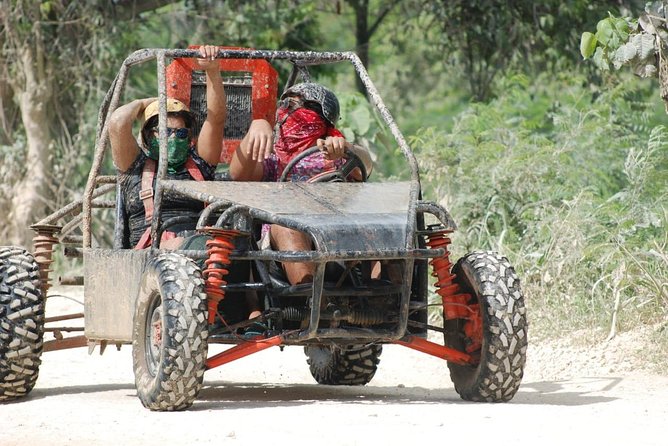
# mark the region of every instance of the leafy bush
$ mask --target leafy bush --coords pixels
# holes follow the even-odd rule
[[[542,78],[531,82],[518,75],[503,82],[503,94],[489,104],[474,104],[458,116],[450,133],[431,128],[422,130],[412,140],[424,169],[423,181],[426,192],[446,205],[460,226],[453,245],[459,255],[474,249],[492,249],[506,254],[518,270],[535,321],[542,332],[595,325],[628,327],[628,322],[655,321],[667,315],[668,293],[668,239],[665,229],[668,225],[668,184],[664,178],[668,164],[667,129],[648,125],[653,105],[639,100],[638,83],[627,82],[602,92],[591,90],[580,77]]]
[[[580,46],[581,55],[586,59],[591,58],[593,62],[599,69],[607,71],[612,67],[618,69],[625,65],[631,66],[635,74],[644,77],[652,77],[657,75],[659,61],[665,58],[664,52],[668,42],[668,28],[665,24],[668,10],[668,2],[661,1],[646,4],[645,10],[638,19],[623,17],[615,17],[611,14],[606,18],[598,22],[596,33],[584,32],[581,37]]]

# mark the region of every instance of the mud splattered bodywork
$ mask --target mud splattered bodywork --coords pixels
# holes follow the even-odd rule
[[[225,130],[237,140],[226,142],[228,149],[245,133],[251,117],[269,115],[276,100],[277,73],[270,65],[280,63],[292,67],[284,88],[310,79],[309,66],[339,62],[352,66],[365,87],[370,101],[389,130],[406,162],[407,181],[368,183],[252,183],[223,181],[167,181],[166,97],[177,94],[196,99],[197,72],[174,75],[174,63],[187,69],[189,59],[199,56],[195,50],[144,49],[127,57],[100,107],[94,158],[83,197],[35,224],[37,248],[27,284],[1,283],[0,292],[0,390],[19,388],[6,359],[21,354],[11,348],[23,342],[2,330],[21,315],[12,310],[12,299],[26,288],[47,291],[52,249],[62,244],[65,255],[84,259],[85,334],[68,337],[66,329],[44,342],[44,351],[81,346],[132,345],[138,394],[143,404],[152,410],[183,410],[194,403],[205,371],[273,346],[303,345],[312,376],[320,383],[353,385],[368,384],[376,371],[383,344],[399,344],[447,360],[458,392],[466,400],[508,401],[521,383],[526,353],[526,312],[517,276],[506,258],[494,253],[474,252],[453,263],[449,257],[450,234],[457,228],[445,207],[423,200],[417,161],[356,54],[348,52],[336,53],[224,49],[218,53],[222,71],[235,71],[223,83],[236,118],[229,118]],[[150,249],[131,250],[123,236],[127,223],[115,176],[101,174],[108,147],[108,120],[119,104],[133,66],[155,62],[158,76],[160,154],[156,178]],[[192,229],[201,242],[175,251],[160,250],[163,202],[178,195],[207,205]],[[262,242],[268,225],[278,225],[308,234],[314,248],[304,251],[275,251]],[[97,209],[115,208],[116,228],[113,243],[108,247],[94,243]],[[281,265],[290,262],[314,263],[315,272],[312,283],[293,285],[286,280]],[[9,260],[0,260],[0,274],[15,281],[12,264],[24,262],[25,252],[5,248]],[[251,298],[260,304],[260,315],[249,320],[244,309]],[[207,358],[207,344],[224,343],[233,347]],[[433,296],[429,298],[429,270],[436,279]],[[41,350],[33,347],[31,353],[38,361]],[[194,83],[183,88],[182,78]]]

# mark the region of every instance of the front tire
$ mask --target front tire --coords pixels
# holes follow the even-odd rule
[[[448,363],[455,389],[462,399],[469,401],[496,402],[506,402],[511,400],[519,388],[523,375],[526,360],[527,340],[527,329],[526,310],[518,276],[506,258],[491,252],[473,252],[460,259],[452,269],[463,292],[469,293],[480,306],[480,315],[482,319],[482,347],[471,355],[479,356],[479,362],[474,366],[465,366]],[[463,351],[467,343],[463,328],[464,320],[447,321],[446,345]]]
[[[21,248],[11,247],[0,247],[0,401],[8,401],[27,395],[33,388],[37,380],[42,355],[44,325],[44,299],[42,295],[38,265],[31,254]]]
[[[376,372],[382,350],[382,345],[368,345],[340,347],[335,345],[329,346],[305,346],[305,352],[311,374],[319,384],[332,385],[364,385],[370,382]]]
[[[167,411],[184,410],[191,406],[201,389],[206,363],[208,347],[207,343],[208,331],[206,296],[200,270],[192,260],[175,253],[164,253],[149,261],[136,306],[133,336],[133,357],[135,380],[138,396],[144,406],[155,411]]]

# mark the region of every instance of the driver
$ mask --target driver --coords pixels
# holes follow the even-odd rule
[[[295,85],[284,92],[280,99],[274,133],[273,154],[270,142],[251,135],[258,134],[266,134],[271,125],[265,121],[257,121],[252,125],[263,126],[262,131],[249,132],[233,155],[230,165],[230,176],[235,181],[277,181],[283,171],[290,161],[304,151],[316,145],[322,151],[306,158],[297,163],[288,176],[288,181],[306,181],[310,178],[325,171],[339,168],[345,163],[344,154],[345,149],[352,151],[361,159],[370,174],[372,167],[371,159],[367,150],[347,142],[340,131],[335,128],[335,124],[339,117],[340,109],[338,99],[330,90],[319,84],[308,82]],[[296,251],[313,249],[310,238],[304,233],[276,225],[271,225],[269,236],[272,247],[277,250]],[[315,266],[311,263],[285,262],[283,266],[289,282],[295,284],[312,282]],[[360,169],[354,169],[349,176],[354,180],[362,181]]]
[[[340,131],[335,128],[340,109],[338,100],[334,93],[320,84],[308,82],[295,85],[284,92],[280,99],[274,133],[273,154],[271,142],[267,139],[251,138],[256,133],[266,134],[271,131],[269,123],[263,120],[253,122],[253,126],[264,127],[262,131],[250,132],[234,153],[230,165],[230,176],[234,181],[277,181],[280,175],[291,160],[304,151],[316,145],[323,152],[307,158],[298,163],[291,171],[288,177],[288,181],[305,181],[321,172],[338,168],[346,162],[343,158],[345,149],[353,151],[364,163],[368,173],[372,172],[372,163],[369,153],[363,148],[347,142]],[[357,168],[352,174],[355,180],[361,180]]]

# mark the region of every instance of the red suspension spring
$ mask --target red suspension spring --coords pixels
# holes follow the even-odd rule
[[[448,246],[452,242],[448,235],[453,231],[444,229],[427,235],[426,243],[431,249],[444,248],[445,254],[441,257],[435,258],[430,261],[433,269],[432,276],[437,277],[437,282],[433,285],[437,288],[436,293],[442,297],[443,314],[444,320],[461,319],[466,320],[463,327],[467,342],[466,350],[470,352],[480,349],[482,337],[482,321],[480,316],[478,304],[468,304],[471,300],[471,295],[462,291],[460,285],[455,282],[456,275],[451,272],[452,266],[449,256]]]
[[[448,236],[451,231],[443,230],[434,233],[427,236],[427,244],[431,249],[444,248],[446,253],[441,257],[435,258],[430,261],[433,269],[432,276],[436,277],[437,281],[434,285],[437,289],[437,293],[442,297],[444,310],[444,318],[447,320],[451,319],[464,318],[469,317],[469,312],[467,308],[467,304],[470,299],[470,294],[462,293],[459,285],[454,282],[455,276],[451,271],[452,264],[449,258],[449,254],[448,247],[452,240]]]
[[[227,283],[223,278],[230,272],[227,268],[230,263],[230,254],[234,249],[234,238],[238,236],[240,232],[233,230],[228,230],[217,228],[206,228],[206,230],[213,238],[206,242],[207,252],[207,258],[203,272],[203,277],[205,281],[205,288],[208,298],[208,322],[213,323],[216,315],[219,302],[223,300],[225,296],[225,292],[221,287]]]

